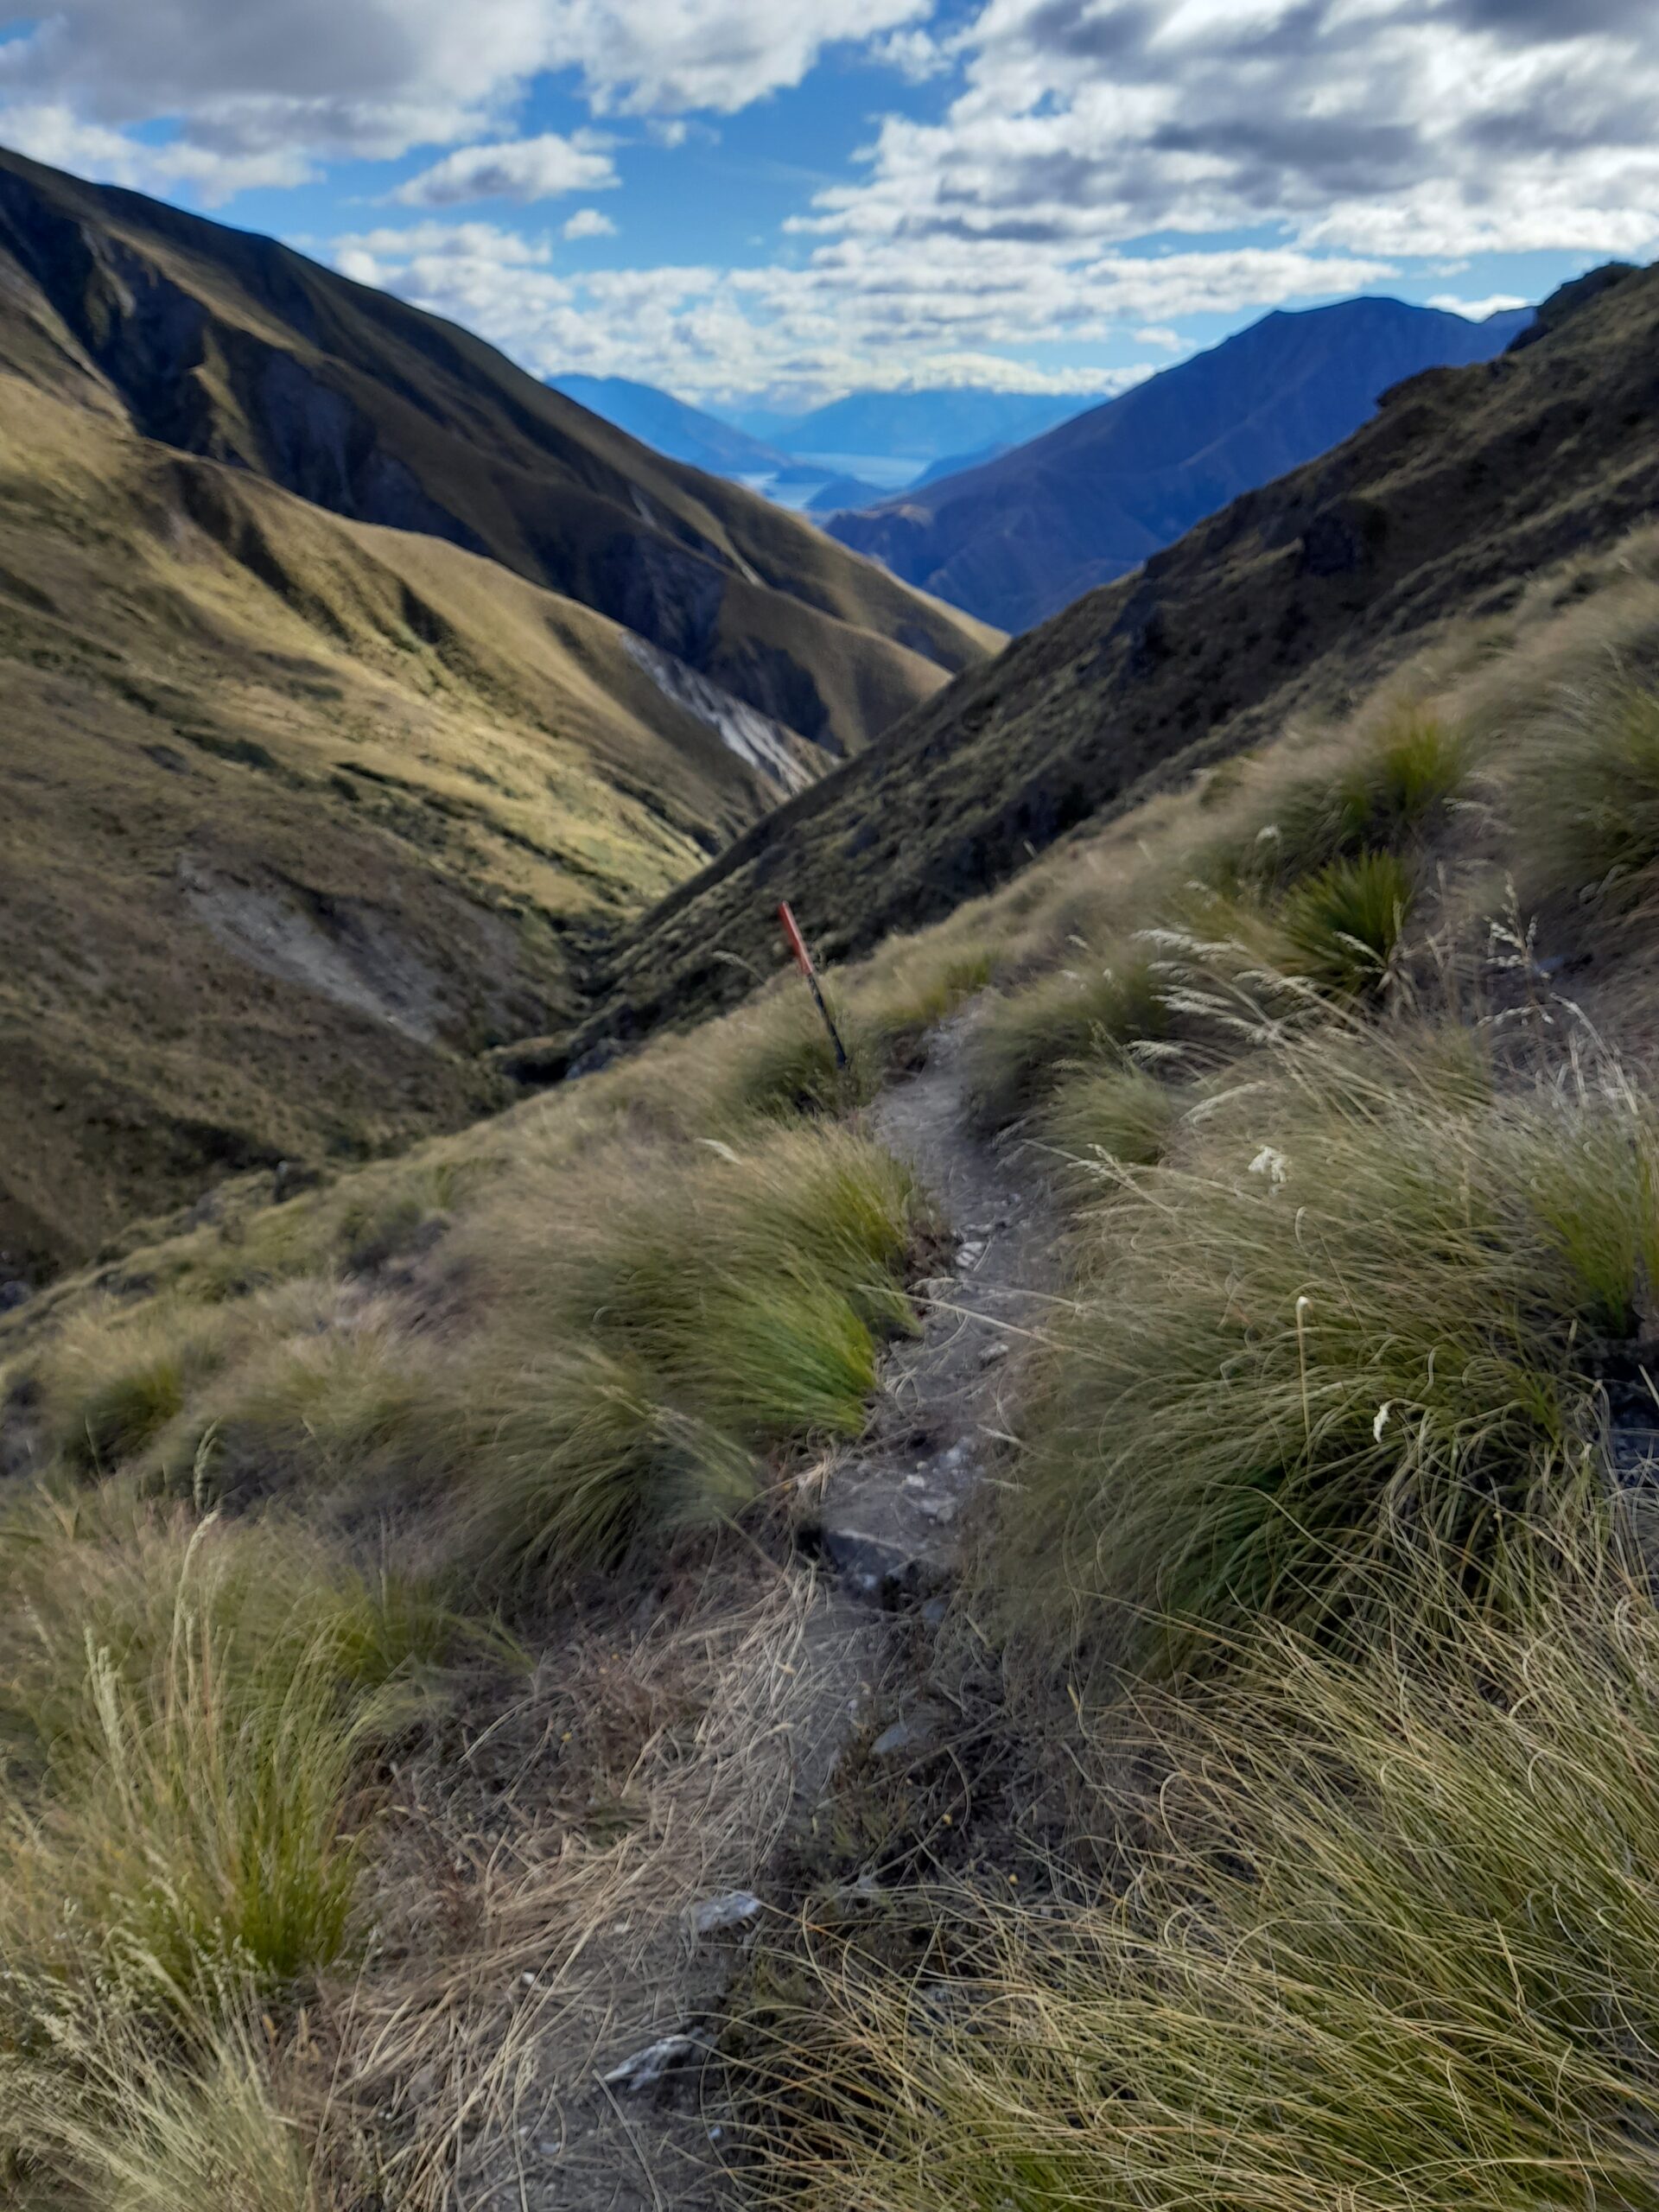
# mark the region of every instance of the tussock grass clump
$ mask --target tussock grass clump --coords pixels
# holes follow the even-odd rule
[[[1593,1473],[1600,1414],[1592,1363],[1597,1346],[1635,1332],[1659,1255],[1659,1129],[1631,1095],[1540,1093],[1469,1103],[1468,1077],[1431,1052],[1420,1084],[1408,1052],[1310,1039],[1293,1047],[1281,1080],[1243,1089],[1193,1131],[1167,1166],[1143,1173],[1101,1211],[1077,1303],[1055,1324],[1056,1348],[1035,1408],[1022,1485],[1007,1514],[1016,1611],[1046,1644],[1125,1638],[1143,1659],[1201,1656],[1205,1636],[1230,1638],[1263,1617],[1328,1621],[1360,1565],[1430,1539],[1478,1555],[1506,1517]]]
[[[0,2056],[0,2144],[37,2174],[43,2170],[73,2186],[75,2203],[91,2212],[321,2212],[300,2133],[276,2105],[253,2020],[242,2017],[195,2031],[184,2050],[171,2050],[127,2014],[91,2005],[56,2013],[54,2063]]]
[[[476,1536],[497,1569],[607,1556],[640,1534],[738,1505],[754,1495],[766,1454],[810,1437],[855,1434],[862,1424],[880,1336],[912,1325],[901,1283],[920,1205],[910,1173],[875,1146],[831,1127],[758,1131],[740,1149],[718,1141],[618,1161],[629,1174],[552,1173],[544,1189],[516,1188],[512,1205],[472,1224],[461,1256],[487,1279],[491,1326],[455,1353],[453,1416]]]
[[[1262,894],[1281,891],[1338,862],[1380,855],[1407,855],[1441,822],[1465,785],[1469,770],[1467,747],[1439,715],[1424,709],[1404,711],[1351,748],[1347,757],[1325,772],[1298,777],[1281,788],[1264,813],[1248,819],[1238,836],[1216,847],[1201,861],[1199,871],[1224,892]]]
[[[1271,1637],[1249,1685],[1164,1746],[1158,1815],[1122,1901],[1025,1909],[936,1900],[957,1980],[915,1984],[854,1959],[823,1960],[793,2041],[763,2084],[780,2101],[756,2145],[779,2202],[887,2212],[1094,2206],[1508,2212],[1527,2206],[1659,2205],[1659,1891],[1652,1842],[1659,1812],[1659,1620],[1647,1591],[1590,1569],[1483,1612],[1440,1592],[1397,1602],[1379,1655],[1350,1665],[1290,1637]]]
[[[71,1465],[83,1471],[113,1470],[143,1451],[183,1412],[193,1394],[222,1366],[236,1324],[227,1314],[184,1299],[161,1299],[129,1308],[105,1300],[72,1315],[42,1362],[39,1375],[46,1433]]]
[[[1659,886],[1659,692],[1618,684],[1581,693],[1542,733],[1519,779],[1516,812],[1520,860],[1526,886],[1535,896],[1589,899],[1605,912],[1625,914],[1650,904]]]
[[[834,1116],[868,1102],[880,1086],[883,1071],[880,1054],[861,1025],[850,1020],[840,992],[826,987],[826,996],[848,1056],[848,1066],[839,1067],[823,1021],[804,988],[775,994],[748,1020],[736,1016],[714,1041],[724,1050],[709,1057],[715,1085],[704,1118],[710,1128],[728,1128],[754,1116],[775,1119],[809,1116]]]
[[[347,1941],[365,1807],[353,1812],[359,1752],[396,1713],[392,1685],[447,1637],[445,1617],[416,1592],[389,1582],[378,1589],[332,1562],[295,1529],[200,1522],[107,1492],[76,1505],[34,1504],[12,1513],[6,1529],[3,1699],[0,1703],[12,1798],[0,1828],[0,1923],[11,1974],[0,2010],[67,1974],[99,1980],[137,2004],[189,2014],[211,2006],[223,1981],[273,1989],[338,1956]]]
[[[1170,1020],[1154,965],[1144,947],[1128,943],[1110,949],[1104,962],[1052,974],[988,1004],[973,1037],[969,1071],[976,1113],[985,1128],[1005,1128],[1046,1098],[1069,1066],[1118,1059],[1124,1046],[1166,1035]]]
[[[1289,970],[1336,997],[1352,999],[1381,992],[1393,969],[1416,894],[1409,870],[1395,855],[1384,852],[1334,862],[1296,883],[1286,896],[1278,919],[1289,949]]]
[[[1174,1090],[1142,1069],[1129,1065],[1080,1074],[1063,1084],[1041,1117],[1042,1134],[1059,1152],[1084,1164],[1109,1163],[1136,1168],[1156,1164],[1166,1152],[1181,1111],[1181,1099]]]

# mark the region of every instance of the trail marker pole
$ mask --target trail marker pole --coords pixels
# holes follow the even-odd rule
[[[844,1072],[849,1066],[849,1058],[828,1006],[809,952],[787,900],[779,903],[778,916],[796,963],[809,988],[832,1043],[837,1069]]]

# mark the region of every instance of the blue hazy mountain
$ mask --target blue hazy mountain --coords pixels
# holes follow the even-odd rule
[[[727,422],[787,453],[910,460],[920,464],[1027,441],[1071,416],[1090,404],[1086,396],[944,388],[904,391],[856,391],[800,416],[741,408],[721,410]]]
[[[598,378],[578,374],[547,380],[556,390],[668,457],[715,474],[735,477],[773,475],[786,465],[785,455],[741,429],[654,386],[618,377]]]
[[[1385,298],[1358,298],[1303,313],[1274,313],[1240,334],[980,466],[899,493],[863,512],[839,513],[827,526],[842,543],[880,559],[897,575],[1005,628],[1020,631],[1058,611],[1084,591],[1119,577],[1241,493],[1268,482],[1339,443],[1369,419],[1384,390],[1429,367],[1474,364],[1501,353],[1532,321],[1530,308],[1480,321]]]

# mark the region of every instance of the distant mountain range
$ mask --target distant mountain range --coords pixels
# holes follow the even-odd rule
[[[804,414],[700,409],[658,387],[624,378],[573,375],[548,379],[550,386],[669,457],[709,472],[765,484],[767,489],[812,487],[805,501],[816,512],[879,498],[881,486],[861,479],[849,463],[895,465],[887,482],[906,481],[905,463],[928,478],[1002,451],[1075,415],[1084,402],[1075,397],[947,389],[900,392],[856,392]]]
[[[1090,403],[1085,396],[940,388],[899,391],[855,391],[803,415],[788,416],[766,410],[722,410],[726,420],[788,454],[878,456],[927,464],[951,456],[1028,440],[1074,416]]]
[[[619,377],[600,378],[578,374],[549,379],[550,386],[670,458],[716,474],[741,477],[772,475],[787,466],[787,455],[741,429],[652,385]]]
[[[1387,298],[1360,298],[1302,313],[1274,313],[1242,333],[982,465],[910,488],[863,512],[839,513],[827,526],[842,543],[880,559],[898,576],[1011,631],[1030,627],[1091,588],[1124,575],[1232,499],[1325,452],[1367,421],[1387,388],[1428,367],[1474,364],[1500,353],[1532,319],[1531,308],[1498,315],[1481,322]]]

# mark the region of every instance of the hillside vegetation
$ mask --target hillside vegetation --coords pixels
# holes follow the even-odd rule
[[[435,539],[343,522],[221,464],[185,460],[134,437],[114,415],[69,406],[0,377],[0,639],[6,679],[5,972],[0,978],[0,1250],[22,1269],[79,1259],[134,1216],[193,1198],[226,1169],[357,1154],[474,1116],[501,1096],[475,1057],[485,1047],[577,1017],[591,948],[813,773],[815,747],[746,709],[747,760],[709,721],[667,695],[615,625]]]
[[[1343,720],[1294,726],[831,980],[855,1061],[841,1077],[803,999],[783,989],[582,1082],[274,1207],[232,1192],[219,1217],[53,1290],[0,1325],[14,1452],[35,1478],[8,1503],[6,1723],[16,1817],[4,1841],[3,2126],[18,2186],[73,2205],[438,2206],[492,2171],[531,2082],[557,2088],[562,2020],[614,1930],[681,1928],[688,1900],[767,1866],[788,1685],[805,1663],[789,1532],[819,1456],[860,1427],[882,1338],[906,1329],[931,1234],[926,1194],[858,1128],[856,1106],[971,997],[974,1087],[985,1128],[1039,1149],[1068,1214],[1069,1288],[1032,1344],[968,1589],[924,1667],[936,1694],[992,1700],[961,1751],[994,1777],[965,1796],[891,1795],[867,1755],[845,1763],[838,1812],[798,1861],[807,1913],[756,1954],[728,2045],[729,2188],[790,2202],[1441,2207],[1649,2199],[1654,1608],[1646,1569],[1658,1155],[1649,1098],[1659,857],[1659,554],[1649,534],[1538,576],[1508,619],[1452,628]],[[1034,1850],[996,1816],[995,1746],[1007,1738],[1054,1815]]]
[[[190,454],[229,461],[348,518],[419,531],[462,547],[612,618],[832,753],[853,750],[997,640],[980,624],[924,598],[760,497],[661,457],[530,376],[463,329],[321,268],[289,249],[123,191],[87,185],[11,155],[0,155],[0,254],[9,275],[0,363],[48,391],[116,404],[140,435]]]

